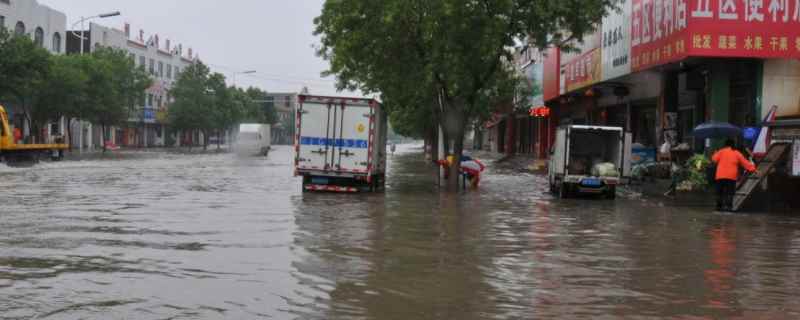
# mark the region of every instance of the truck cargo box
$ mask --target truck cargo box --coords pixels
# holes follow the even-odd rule
[[[387,118],[380,103],[373,99],[332,97],[305,95],[300,95],[296,107],[295,174],[303,177],[303,191],[329,191],[344,192],[373,191],[381,188],[385,180],[387,128]]]

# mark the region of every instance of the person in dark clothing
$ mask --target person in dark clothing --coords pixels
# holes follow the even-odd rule
[[[754,172],[756,169],[753,163],[746,159],[740,152],[735,149],[733,140],[727,140],[724,147],[718,151],[713,155],[712,160],[717,165],[715,179],[717,187],[717,210],[726,211],[732,210],[734,196],[736,189],[736,185],[739,175],[739,168],[741,167],[750,172]]]

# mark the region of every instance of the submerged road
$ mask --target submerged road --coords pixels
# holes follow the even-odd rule
[[[430,170],[418,150],[406,147],[390,159],[386,194],[301,194],[299,180],[292,177],[291,148],[273,150],[268,159],[244,158],[231,154],[193,155],[152,152],[122,154],[116,158],[46,163],[31,169],[0,168],[0,319],[547,319],[658,319],[765,319],[800,318],[800,215],[718,214],[703,208],[676,207],[639,197],[622,197],[614,201],[577,199],[557,200],[548,194],[545,177],[489,169],[480,191],[459,195],[438,193]]]

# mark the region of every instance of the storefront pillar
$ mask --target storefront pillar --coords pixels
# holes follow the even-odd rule
[[[706,86],[708,87],[708,100],[709,98],[708,108],[710,108],[710,120],[724,122],[728,122],[730,118],[730,72],[723,61],[715,61],[712,65]]]
[[[761,119],[766,115],[763,112],[763,94],[764,72],[764,60],[760,60],[755,63],[755,106],[754,106],[756,118],[755,121],[757,121],[756,125],[761,125],[760,123]]]

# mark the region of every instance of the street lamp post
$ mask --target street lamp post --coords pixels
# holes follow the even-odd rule
[[[89,17],[83,17],[78,21],[72,25],[72,34],[80,39],[80,54],[85,54],[84,45],[86,38],[85,34],[85,22],[97,18],[107,18],[121,15],[120,11],[114,11],[93,16]],[[83,124],[81,119],[78,119],[80,129],[79,130],[79,154],[82,154],[83,148]],[[75,26],[79,24],[81,25],[81,32],[79,36],[75,30]],[[90,140],[91,138],[91,131],[90,133]],[[91,129],[91,125],[89,128]]]
[[[253,70],[249,70],[249,71],[238,72],[234,72],[233,75],[233,79],[232,77],[233,83],[234,88],[236,85],[236,75],[239,74],[245,75],[246,74],[253,74],[257,72],[258,71]]]

